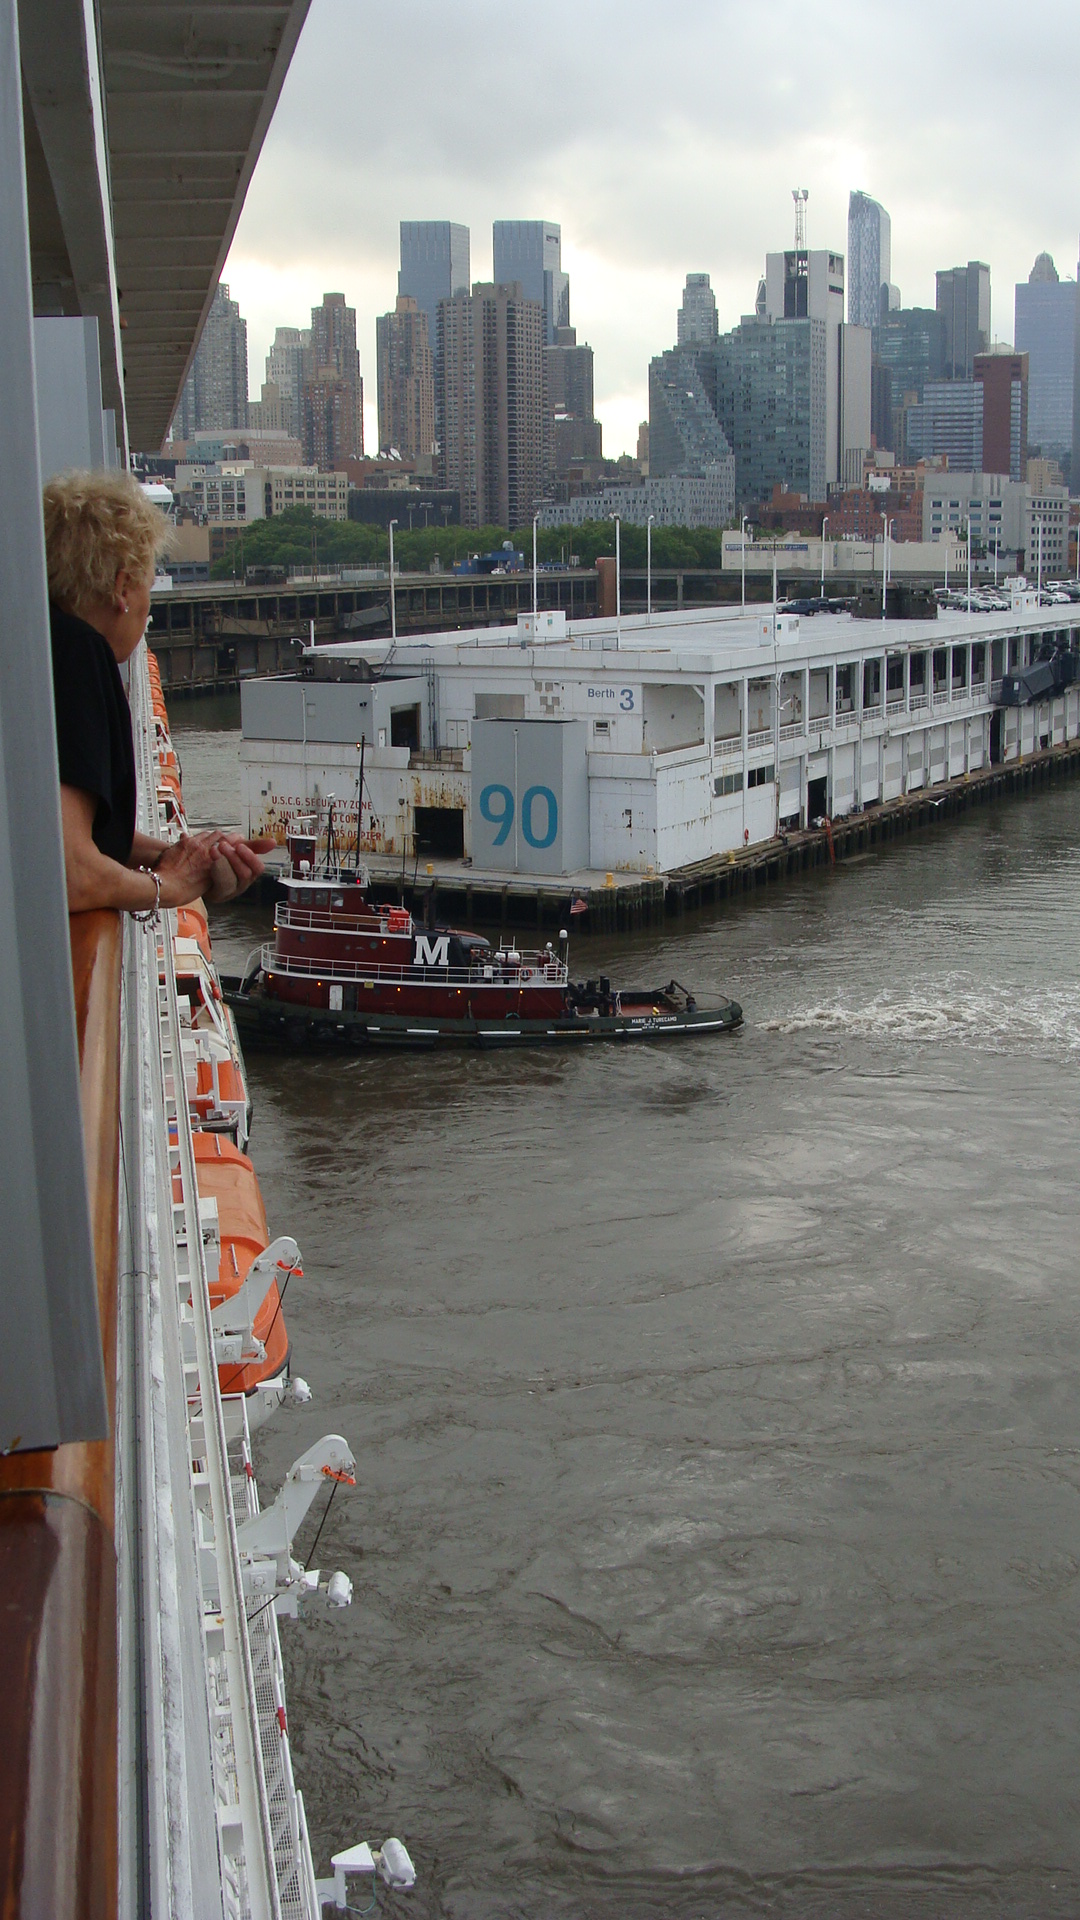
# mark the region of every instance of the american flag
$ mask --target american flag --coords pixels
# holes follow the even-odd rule
[[[572,898],[569,912],[572,916],[588,912],[589,908],[588,897],[576,893]]]

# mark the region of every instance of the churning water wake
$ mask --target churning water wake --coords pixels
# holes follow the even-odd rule
[[[958,1046],[983,1052],[1056,1056],[1080,1052],[1080,989],[1074,987],[1018,989],[950,978],[910,990],[884,988],[863,1004],[852,1005],[839,998],[798,1009],[761,1023],[764,1030],[786,1035],[805,1033],[832,1034],[904,1044]]]

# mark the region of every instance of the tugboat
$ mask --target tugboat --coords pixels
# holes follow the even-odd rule
[[[604,976],[577,984],[569,981],[567,933],[538,951],[520,951],[513,943],[496,947],[474,932],[418,924],[403,906],[381,905],[370,899],[370,876],[359,860],[352,871],[328,864],[317,872],[315,835],[295,832],[288,837],[289,872],[283,879],[285,898],[276,910],[274,940],[257,951],[243,977],[222,976],[222,990],[245,1042],[277,1040],[293,1047],[311,1043],[432,1049],[447,1042],[489,1048],[608,1039],[659,1038],[730,1030],[742,1023],[741,1007],[731,999],[705,1009],[676,980],[655,988],[617,988]]]

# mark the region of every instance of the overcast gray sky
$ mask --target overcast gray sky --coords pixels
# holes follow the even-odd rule
[[[845,251],[848,190],[864,188],[892,214],[893,272],[905,305],[934,303],[934,269],[979,257],[991,264],[994,337],[1012,340],[1014,286],[1043,249],[1053,252],[1060,274],[1076,274],[1080,198],[1076,101],[1080,53],[1080,0],[1045,0],[1033,11],[1002,0],[720,0],[681,0],[677,6],[616,0],[314,0],[248,198],[225,275],[249,322],[249,370],[254,395],[275,324],[305,324],[324,290],[341,290],[356,308],[370,446],[376,445],[374,317],[394,304],[400,219],[449,218],[471,226],[473,279],[490,276],[492,219],[542,217],[560,222],[574,325],[594,348],[597,404],[608,454],[633,449],[638,421],[646,416],[648,359],[672,342],[685,272],[710,272],[723,328],[751,310],[766,251],[791,244],[793,186],[809,188],[808,241]]]

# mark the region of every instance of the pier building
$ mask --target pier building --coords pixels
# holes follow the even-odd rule
[[[1008,613],[944,609],[932,618],[858,618],[847,612],[804,618],[763,606],[743,613],[707,610],[569,623],[561,612],[521,615],[515,627],[438,635],[391,650],[367,641],[306,650],[303,678],[250,681],[243,686],[242,789],[250,830],[280,836],[296,811],[332,812],[340,842],[355,841],[363,757],[360,846],[370,854],[457,856],[487,871],[565,876],[585,871],[650,877],[748,849],[823,819],[836,820],[1080,737],[1080,686],[1072,684],[1080,605],[1039,606],[1037,594],[1015,582]],[[1058,662],[1016,681],[1050,653]]]

